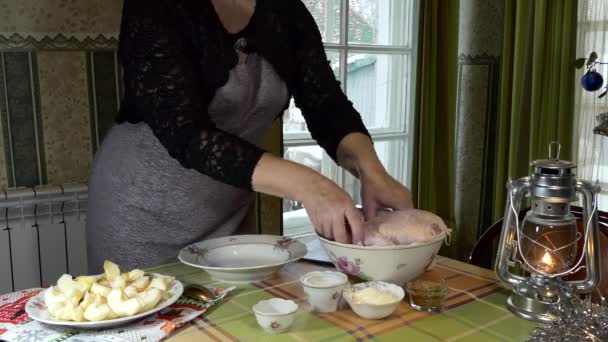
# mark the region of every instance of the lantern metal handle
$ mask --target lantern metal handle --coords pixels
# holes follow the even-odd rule
[[[552,159],[559,160],[561,152],[561,145],[560,143],[556,141],[553,141],[549,143],[549,159]],[[553,157],[553,146],[557,146],[557,153],[555,157]]]
[[[531,181],[531,177],[524,177],[514,181],[510,179],[507,185],[508,190],[506,207],[505,208],[503,230],[501,234],[498,249],[496,267],[496,273],[498,277],[503,283],[513,287],[516,287],[527,278],[512,274],[508,270],[509,265],[507,259],[511,253],[513,248],[519,248],[515,245],[511,243],[515,241],[515,237],[517,233],[514,229],[519,221],[519,213],[514,208],[520,208],[523,196],[530,191]]]
[[[582,254],[585,254],[586,268],[586,276],[584,280],[572,281],[571,284],[580,292],[590,292],[598,285],[600,280],[601,260],[600,251],[595,249],[596,243],[600,241],[598,222],[598,203],[597,194],[601,191],[597,181],[595,186],[583,181],[578,181],[576,185],[576,191],[582,195],[584,212],[583,213],[583,221],[585,224],[585,229],[588,234],[584,241]]]

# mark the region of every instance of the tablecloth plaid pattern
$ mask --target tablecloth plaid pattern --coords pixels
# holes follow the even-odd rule
[[[330,267],[304,262],[288,265],[276,278],[241,287],[225,302],[202,318],[195,319],[192,325],[170,337],[167,342],[205,341],[369,341],[524,341],[534,328],[534,324],[516,317],[506,309],[505,304],[508,292],[500,287],[492,271],[445,258],[439,257],[430,274],[446,278],[450,289],[445,311],[441,314],[417,312],[404,301],[394,315],[385,320],[368,320],[360,318],[346,307],[334,313],[324,314],[311,312],[299,282],[299,277],[309,271],[328,269]],[[283,334],[273,335],[263,332],[257,324],[251,308],[256,302],[272,297],[279,297],[293,300],[301,305],[296,320],[290,331]],[[173,264],[153,268],[155,272],[174,275],[182,281],[210,286],[228,286],[220,282],[213,281],[205,272],[180,264]]]

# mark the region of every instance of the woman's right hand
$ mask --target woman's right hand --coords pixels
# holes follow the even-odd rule
[[[302,202],[317,233],[322,236],[328,239],[343,243],[351,243],[356,244],[364,239],[363,224],[363,217],[360,210],[355,207],[354,203],[349,195],[332,181],[320,175],[319,179],[312,180],[302,197]]]
[[[259,161],[254,171],[252,182],[252,186],[255,191],[302,202],[317,232],[323,237],[344,243],[352,243],[356,244],[364,239],[363,224],[363,216],[360,210],[356,209],[351,197],[331,180],[317,172],[305,166],[279,158],[268,153],[264,153]]]

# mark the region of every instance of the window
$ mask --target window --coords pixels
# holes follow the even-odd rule
[[[410,130],[415,86],[416,36],[418,5],[417,0],[303,0],[316,21],[324,41],[327,54],[337,79],[341,81],[343,89],[361,115],[372,136],[379,158],[392,176],[406,185],[410,184],[411,138]],[[312,168],[335,181],[351,194],[355,203],[360,204],[360,182],[334,163],[324,151],[312,140],[300,111],[295,106],[293,101],[284,114],[283,128],[284,144],[284,157]],[[283,200],[283,222],[284,234],[291,236],[310,233],[313,229],[301,203]]]
[[[599,196],[598,209],[603,210],[608,210],[608,137],[593,134],[593,128],[597,126],[596,115],[608,112],[608,102],[606,97],[598,98],[601,91],[593,92],[587,92],[580,85],[581,78],[586,69],[577,71],[575,79],[575,134],[573,149],[577,155],[575,160],[578,166],[576,172],[578,178],[592,181],[599,180],[602,191]],[[594,50],[598,55],[598,60],[602,62],[608,62],[608,47],[605,43],[608,38],[608,0],[581,0],[578,7],[577,57],[586,57]],[[597,65],[595,69],[603,75],[605,87],[608,74],[608,65]]]

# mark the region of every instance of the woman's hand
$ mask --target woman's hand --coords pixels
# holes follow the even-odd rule
[[[383,169],[369,172],[362,171],[360,179],[362,184],[361,193],[362,203],[366,220],[372,219],[378,211],[386,208],[395,209],[405,209],[412,208],[412,203],[411,192],[404,186],[392,177]]]
[[[362,227],[363,218],[360,212],[355,206],[350,196],[333,182],[324,177],[313,182],[302,198],[302,202],[317,232],[325,238],[343,243],[351,243],[356,244],[364,239]],[[350,230],[346,227],[350,226]]]
[[[372,219],[376,214],[378,210],[387,208],[396,209],[404,209],[412,207],[411,193],[407,188],[391,177],[382,165],[378,158],[371,141],[368,136],[358,133],[353,133],[346,136],[340,143],[338,149],[338,158],[341,166],[347,169],[350,173],[359,178],[362,184],[361,194],[363,207],[366,221]]]
[[[344,243],[356,243],[363,240],[363,216],[356,208],[350,196],[332,181],[314,170],[296,163],[278,158],[265,152],[255,168],[252,180],[252,186],[255,191],[302,202],[317,232],[323,237]],[[347,221],[350,227],[349,231],[346,225]]]

